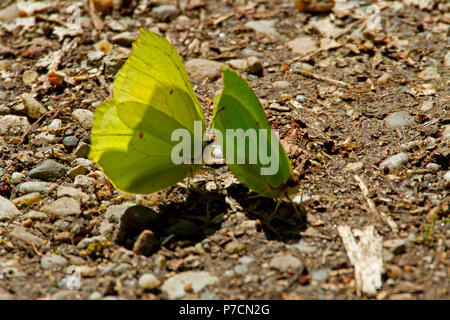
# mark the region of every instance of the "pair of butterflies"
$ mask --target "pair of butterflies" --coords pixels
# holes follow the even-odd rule
[[[155,192],[175,184],[186,177],[192,176],[203,168],[201,163],[187,163],[175,164],[172,160],[172,151],[178,142],[172,140],[172,133],[177,129],[184,129],[193,134],[195,121],[202,124],[202,137],[206,127],[202,109],[196,97],[181,59],[176,50],[165,38],[146,30],[141,30],[141,35],[133,45],[132,53],[119,72],[113,84],[113,98],[100,105],[95,112],[91,138],[92,145],[89,157],[99,165],[115,187],[126,192],[143,194]],[[223,67],[223,90],[215,100],[213,118],[211,125],[213,129],[225,133],[227,129],[242,129],[245,133],[248,129],[272,131],[257,97],[247,83],[236,72]],[[275,136],[277,144],[270,144],[270,134],[265,142],[270,146],[269,153],[277,156],[279,167],[275,174],[261,175],[261,169],[266,166],[258,159],[255,164],[248,161],[236,162],[226,158],[227,152],[223,152],[226,162],[239,181],[260,195],[279,199],[299,189],[291,164],[283,148]],[[242,145],[226,144],[230,137],[224,134],[217,138],[220,145],[234,148],[234,155],[242,151]],[[203,150],[208,143],[201,142]],[[248,140],[245,148],[249,148]]]

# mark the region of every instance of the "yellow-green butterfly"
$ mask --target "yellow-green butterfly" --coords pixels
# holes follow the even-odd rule
[[[132,53],[118,74],[113,84],[113,98],[100,105],[95,112],[91,138],[92,147],[89,157],[100,166],[116,188],[133,193],[151,193],[168,187],[202,169],[202,162],[175,164],[172,159],[172,151],[178,142],[172,140],[172,133],[177,129],[185,129],[194,137],[191,144],[194,151],[191,156],[192,160],[201,158],[207,143],[200,141],[204,134],[205,124],[201,108],[190,83],[182,61],[176,50],[165,38],[146,30],[141,30],[141,35],[133,46]],[[223,68],[223,92],[216,98],[212,125],[215,131],[225,133],[217,138],[224,148],[224,155],[231,170],[241,182],[260,195],[280,199],[298,190],[298,182],[294,176],[291,164],[277,137],[273,133],[258,99],[246,82],[233,71]],[[246,131],[250,129],[265,132],[266,135],[257,136],[257,141],[230,145],[231,139],[226,135],[227,129]],[[234,154],[242,153],[247,154],[244,163],[227,158],[228,150],[233,150]],[[266,159],[276,159],[278,169],[270,174],[261,174],[270,167]],[[252,155],[246,151],[258,152],[258,156],[252,163],[246,162]],[[197,132],[193,125],[196,121],[202,124],[201,132]],[[261,145],[268,145],[268,149],[261,153]]]
[[[119,72],[113,84],[113,98],[100,105],[95,111],[91,137],[92,146],[89,157],[100,166],[116,188],[127,192],[144,194],[154,192],[170,186],[201,169],[201,164],[174,164],[171,158],[171,153],[177,142],[170,139],[174,129],[183,128],[194,134],[194,121],[199,121],[203,124],[200,139],[203,135],[205,128],[202,110],[190,83],[182,61],[175,48],[164,38],[150,31],[141,30],[141,35],[133,45],[132,53]],[[193,158],[201,157],[202,150],[194,150]]]
[[[250,189],[263,196],[275,198],[279,200],[274,212],[278,209],[281,199],[285,197],[290,200],[289,195],[299,191],[299,181],[294,175],[290,160],[271,128],[269,124],[259,100],[247,83],[236,72],[223,67],[223,90],[215,99],[212,127],[219,130],[222,134],[218,136],[219,144],[224,147],[224,156],[230,169],[242,184],[247,185]],[[266,133],[245,140],[245,146],[236,142],[238,134],[230,135],[224,134],[228,129],[241,134],[256,132]],[[245,160],[238,162],[236,155],[240,153],[245,154]],[[270,169],[269,167],[275,165],[277,170],[271,172],[267,170],[265,174],[262,173],[264,169]],[[233,158],[228,160],[230,148],[234,148],[232,153]],[[257,155],[257,160],[251,160],[254,151]],[[264,156],[266,156],[266,161],[263,161]],[[267,150],[263,150],[265,145]]]

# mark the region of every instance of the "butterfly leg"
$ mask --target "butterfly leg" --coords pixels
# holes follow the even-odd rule
[[[301,217],[304,216],[305,211],[302,205],[301,204],[301,198],[300,200],[300,204],[301,210],[303,214],[303,215],[298,211],[298,208],[295,202],[286,194],[285,196],[288,200],[293,206],[298,218],[301,219],[303,218]]]
[[[281,203],[282,199],[280,196],[277,200],[277,202],[275,208],[271,214],[270,213],[269,219],[272,220],[272,219],[278,210],[279,207]]]

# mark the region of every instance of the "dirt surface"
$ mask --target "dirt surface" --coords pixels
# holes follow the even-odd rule
[[[224,299],[448,299],[448,248],[450,243],[448,190],[450,186],[449,167],[450,124],[449,119],[449,5],[442,1],[338,2],[332,12],[299,12],[292,1],[181,1],[178,7],[162,7],[171,1],[121,1],[109,8],[108,1],[95,1],[97,8],[81,1],[34,2],[41,5],[18,7],[14,1],[2,1],[0,15],[0,196],[0,299],[156,299],[179,298]],[[188,196],[183,182],[152,195],[131,195],[116,191],[93,163],[86,160],[92,113],[110,94],[115,73],[127,57],[141,27],[165,35],[186,62],[197,57],[230,65],[247,79],[262,102],[271,125],[280,132],[280,138],[302,182],[304,215],[297,218],[291,204],[283,202],[275,220],[266,219],[276,204],[273,200],[256,197],[224,167],[216,169],[220,188],[217,192],[211,173],[202,173],[193,178]],[[358,293],[353,267],[338,230],[339,225],[363,230],[373,225],[382,242],[382,284],[375,294]],[[213,100],[221,85],[220,73],[209,78],[191,74],[192,83],[209,121]],[[388,167],[383,161],[400,152],[407,156]],[[31,171],[49,159],[54,159],[46,173]],[[247,56],[256,56],[251,69]]]

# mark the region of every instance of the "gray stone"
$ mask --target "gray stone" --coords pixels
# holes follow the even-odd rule
[[[93,165],[93,161],[92,161],[88,159],[80,158],[78,158],[73,161],[72,161],[71,165],[76,166],[81,166],[87,168],[92,165]]]
[[[53,202],[42,207],[41,210],[49,214],[53,214],[58,217],[65,216],[70,216],[74,215],[75,216],[81,214],[81,206],[79,201],[69,197],[62,197]]]
[[[22,182],[24,180],[25,176],[24,174],[17,172],[13,172],[11,176],[11,181],[13,184],[17,184]]]
[[[0,135],[6,136],[10,136],[21,135],[25,133],[28,130],[30,125],[27,118],[22,116],[10,115],[6,115],[0,118]]]
[[[38,192],[42,194],[46,194],[49,190],[49,183],[43,182],[33,181],[29,181],[31,182],[25,182],[19,185],[18,188],[21,193],[29,193]]]
[[[415,125],[416,123],[413,116],[406,112],[395,112],[386,117],[385,121],[387,126],[391,128],[400,128],[411,125]]]
[[[48,144],[54,144],[56,141],[56,136],[47,132],[42,132],[32,138],[32,144],[36,146],[44,146]]]
[[[136,41],[138,37],[137,36],[135,33],[131,33],[131,32],[126,31],[121,33],[120,33],[112,37],[111,40],[114,43],[122,46],[131,47],[131,44],[135,41]]]
[[[55,132],[61,128],[62,126],[62,120],[60,119],[53,119],[48,126],[48,130],[51,132]]]
[[[242,55],[245,57],[253,57],[251,56],[260,57],[264,57],[264,54],[262,52],[258,51],[248,48],[244,48],[242,51]]]
[[[121,203],[123,204],[116,205],[112,205],[108,207],[105,213],[105,217],[108,221],[113,222],[119,222],[122,216],[128,208],[134,205],[133,203]]]
[[[0,221],[7,221],[16,217],[20,215],[20,211],[16,208],[16,206],[7,199],[1,196],[0,197]]]
[[[101,235],[100,236],[96,236],[89,238],[85,238],[80,241],[77,245],[77,248],[80,249],[85,249],[91,244],[97,242],[102,243],[107,241],[106,237]]]
[[[434,101],[430,99],[431,100],[425,100],[421,105],[420,109],[423,113],[424,112],[428,111],[432,109],[434,105]]]
[[[52,255],[47,255],[41,258],[40,264],[43,269],[47,270],[66,266],[68,263],[67,259],[59,255],[55,254],[50,254]]]
[[[385,240],[383,243],[383,247],[387,249],[396,255],[396,254],[400,254],[405,252],[406,250],[406,245],[408,242],[408,240],[404,239],[394,239],[390,240]]]
[[[59,186],[57,190],[57,197],[60,198],[66,196],[73,198],[82,202],[87,202],[89,199],[89,195],[80,190],[76,188],[65,186]]]
[[[72,136],[66,136],[63,140],[62,142],[64,146],[71,148],[77,145],[78,141],[78,140],[75,136],[71,135]]]
[[[312,271],[311,277],[312,281],[319,282],[326,282],[329,278],[329,269],[319,269],[313,272]]]
[[[283,254],[285,255],[280,255],[276,256],[270,261],[269,266],[274,269],[284,272],[290,269],[291,270],[301,271],[304,267],[302,262],[300,260],[289,254]]]
[[[34,221],[35,220],[42,221],[48,218],[47,214],[44,213],[39,211],[38,211],[33,210],[25,214],[20,218],[23,220],[25,220],[30,219]]]
[[[311,53],[317,50],[318,48],[317,44],[313,38],[308,36],[304,36],[304,37],[297,38],[288,42],[288,45],[291,50],[295,53],[302,55],[306,55]]]
[[[186,294],[184,289],[187,284],[191,284],[193,292],[196,293],[200,292],[204,288],[209,285],[213,285],[218,282],[218,278],[209,274],[208,272],[204,271],[188,271],[179,273],[166,280],[162,285],[161,290],[168,295],[169,299],[179,299],[183,298]]]
[[[255,262],[255,258],[248,256],[243,256],[239,258],[239,262],[244,265],[249,265],[254,262]]]
[[[161,283],[161,282],[154,274],[150,273],[145,273],[139,278],[138,283],[139,287],[140,287],[145,290],[153,290],[159,287]]]
[[[353,172],[357,172],[362,170],[364,165],[363,164],[362,162],[358,162],[354,163],[349,163],[346,165],[346,169]]]
[[[273,88],[278,89],[286,90],[287,89],[292,89],[293,87],[290,82],[282,80],[283,81],[277,81],[272,84]]]
[[[74,155],[78,158],[87,158],[90,151],[90,145],[86,143],[82,142],[81,141],[74,152]]]
[[[275,25],[278,20],[276,19],[272,19],[268,20],[260,20],[250,21],[245,24],[245,27],[252,29],[257,32],[266,33],[264,34],[271,35],[278,35],[278,33],[275,28]]]
[[[21,240],[27,243],[31,242],[37,246],[41,246],[44,242],[44,240],[28,232],[27,231],[24,227],[20,226],[16,226],[10,233],[10,238]]]
[[[157,251],[160,247],[159,241],[158,240],[154,233],[150,230],[144,230],[139,236],[135,242],[133,248],[133,252],[134,252],[139,255],[150,256]]]
[[[28,176],[32,178],[46,180],[53,178],[57,179],[63,177],[66,173],[68,170],[68,168],[60,164],[53,160],[49,159],[43,162],[28,173]]]
[[[93,112],[89,111],[91,110],[83,109],[77,109],[72,112],[72,117],[84,127],[86,128],[90,128],[92,126],[93,118]]]
[[[299,252],[304,253],[313,253],[317,250],[316,247],[312,246],[309,246],[306,241],[302,240],[300,240],[297,244],[291,245],[290,244],[289,248],[293,248],[298,250]]]
[[[263,66],[258,58],[254,56],[247,58],[247,66],[246,71],[250,73],[251,74],[261,74],[263,70]]]
[[[224,64],[217,62],[204,59],[193,59],[188,61],[187,61],[185,65],[187,73],[189,74],[189,76],[196,80],[201,81],[207,78],[211,81],[213,81],[219,78],[222,72],[221,69]]]
[[[74,185],[75,187],[79,187],[84,191],[91,193],[94,191],[94,187],[95,179],[92,178],[84,175],[77,175],[74,180]]]
[[[31,94],[27,93],[23,93],[21,96],[22,101],[25,107],[26,113],[32,118],[36,119],[40,118],[43,114],[47,112],[47,111],[44,106],[31,95]]]
[[[248,271],[248,266],[243,264],[238,264],[240,265],[236,265],[233,270],[237,274],[241,274],[239,275],[246,274]]]
[[[160,21],[169,21],[175,18],[180,13],[177,7],[173,5],[161,5],[152,9],[151,13],[154,18]]]
[[[426,67],[422,72],[421,71],[418,75],[419,78],[426,81],[435,80],[441,80],[441,77],[437,70],[437,67],[433,66],[428,66],[430,67]]]
[[[391,156],[382,162],[379,167],[381,172],[387,173],[391,173],[396,171],[400,169],[403,165],[409,161],[409,157],[406,153],[402,152],[403,153],[396,154]]]

